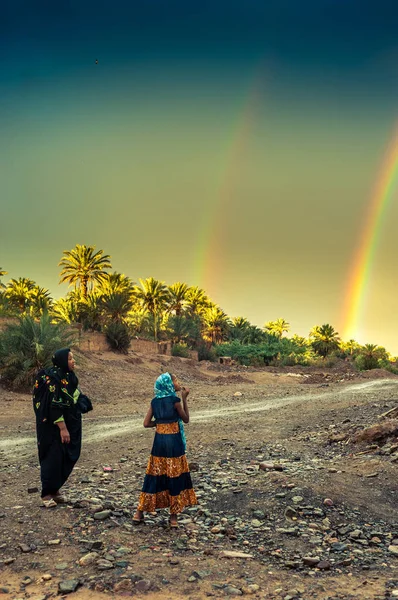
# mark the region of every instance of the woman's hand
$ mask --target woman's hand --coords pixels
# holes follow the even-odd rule
[[[65,428],[60,430],[61,442],[64,444],[69,444],[70,442],[70,435],[65,425]]]
[[[183,399],[186,399],[188,396],[190,392],[189,388],[185,387],[182,387],[182,395]]]

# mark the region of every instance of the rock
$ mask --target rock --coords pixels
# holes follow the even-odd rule
[[[94,563],[98,558],[99,556],[100,555],[96,552],[91,552],[79,559],[79,565],[83,566],[87,566]]]
[[[135,590],[137,590],[140,592],[146,592],[150,590],[151,586],[152,585],[150,580],[142,579],[135,583]]]
[[[60,539],[53,539],[55,540],[50,540],[46,543],[51,546],[52,545],[58,545],[62,542],[61,541]]]
[[[60,582],[59,581],[58,590],[60,594],[67,593],[71,593],[75,592],[75,591],[79,585],[79,580],[73,579],[69,579],[71,580],[65,580]]]
[[[284,517],[292,519],[292,518],[296,518],[300,515],[299,514],[295,509],[291,507],[287,507],[284,512]]]
[[[195,462],[190,462],[189,464],[189,468],[190,472],[196,472],[200,470],[200,468],[199,463]]]
[[[330,570],[331,566],[330,562],[325,560],[321,561],[315,566],[319,569],[322,570]]]
[[[398,589],[394,589],[396,590],[392,590],[391,593],[391,597],[398,597]]]
[[[274,463],[272,462],[261,462],[259,465],[259,469],[262,470],[273,470],[274,468]]]
[[[21,582],[22,587],[23,586],[27,586],[33,583],[33,579],[31,577],[27,576],[25,576]]]
[[[112,511],[110,510],[101,510],[103,511],[96,512],[94,515],[94,519],[99,520],[104,520],[110,517]]]
[[[45,574],[41,576],[41,579],[44,581],[50,581],[52,579],[52,575],[50,574]]]
[[[133,587],[133,582],[129,579],[122,579],[122,580],[118,582],[114,585],[113,589],[115,592],[126,591],[132,591]]]
[[[10,593],[10,589],[9,588],[4,586],[0,586],[0,594],[8,594]]]
[[[242,397],[243,395],[243,393],[238,391],[234,393],[233,396],[234,397]]]
[[[303,563],[308,566],[316,566],[319,562],[320,564],[321,560],[320,557],[315,557],[305,556],[307,557],[303,557]]]
[[[323,503],[325,506],[329,506],[330,507],[334,505],[334,504],[333,500],[329,498],[325,498],[323,502]]]
[[[28,494],[37,493],[39,491],[38,488],[39,487],[29,487],[27,491],[28,491]]]
[[[253,558],[253,555],[244,553],[243,552],[233,551],[229,551],[225,550],[220,553],[220,557],[231,558],[236,558],[249,559]]]
[[[358,539],[362,537],[362,531],[358,530],[353,530],[349,535],[350,538],[353,539]]]
[[[230,596],[239,596],[243,595],[241,590],[232,586],[227,586],[224,590],[225,595]]]
[[[250,584],[250,585],[242,587],[242,593],[246,595],[252,595],[256,593],[260,590],[260,586],[256,584]]]
[[[19,547],[22,553],[28,553],[32,551],[32,547],[26,544],[22,543],[18,545],[20,546]]]
[[[99,559],[96,564],[98,569],[101,570],[106,570],[113,569],[114,567],[113,561],[112,563],[111,561],[104,559]]]
[[[295,496],[293,497],[292,498],[292,502],[295,504],[299,504],[305,499],[301,496]]]
[[[388,551],[392,554],[398,556],[398,545],[389,545],[388,547]]]

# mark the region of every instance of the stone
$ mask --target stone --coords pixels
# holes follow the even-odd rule
[[[225,550],[220,553],[220,557],[231,558],[253,559],[253,555],[244,553],[242,552]]]
[[[50,540],[46,543],[51,546],[54,545],[58,545],[62,542],[61,541],[60,539],[53,539],[55,540]]]
[[[224,590],[224,594],[228,596],[239,596],[243,595],[242,591],[239,589],[232,586],[227,586]]]
[[[272,462],[261,462],[259,465],[259,469],[262,470],[273,470],[274,468],[274,463]]]
[[[29,545],[22,543],[18,545],[20,546],[19,547],[22,553],[28,553],[32,551],[32,549]]]
[[[90,552],[79,559],[79,565],[84,566],[84,567],[94,563],[98,558],[99,556],[100,555],[96,552]]]
[[[325,560],[321,560],[316,566],[318,569],[323,570],[330,570],[331,566],[330,562]]]
[[[292,502],[295,504],[299,504],[305,499],[301,496],[295,496],[293,497],[292,498]]]
[[[114,585],[113,589],[115,592],[126,591],[132,591],[133,587],[133,582],[129,579],[122,579],[122,580],[118,582]]]
[[[152,585],[150,580],[142,579],[135,583],[135,590],[137,590],[140,592],[145,592],[149,591]]]
[[[60,594],[68,593],[72,593],[76,591],[76,590],[79,585],[79,580],[73,579],[68,579],[70,580],[66,580],[59,582],[58,589]]]
[[[292,519],[292,518],[296,518],[300,515],[299,514],[295,509],[291,507],[287,507],[284,512],[284,517]]]
[[[189,468],[190,472],[196,472],[200,470],[200,468],[199,463],[195,462],[190,462],[189,464]]]
[[[94,519],[99,520],[104,520],[110,517],[112,511],[110,510],[101,510],[103,511],[96,512],[94,515]]]
[[[388,551],[392,554],[398,556],[398,545],[389,545],[388,547]]]
[[[321,561],[320,557],[313,557],[307,556],[302,558],[303,562],[303,563],[308,566],[315,566]]]
[[[106,570],[113,569],[114,567],[114,563],[105,559],[99,559],[96,564],[98,569],[101,570]]]
[[[244,595],[252,595],[256,593],[260,590],[260,586],[256,584],[250,584],[250,585],[242,587],[242,590],[241,590]]]
[[[325,498],[323,502],[323,503],[325,506],[329,506],[330,507],[334,505],[334,504],[333,500],[329,498]]]
[[[37,493],[39,491],[38,488],[39,487],[29,487],[27,491],[28,491],[28,494]]]

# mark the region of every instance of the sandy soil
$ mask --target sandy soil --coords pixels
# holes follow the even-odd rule
[[[29,488],[39,487],[39,472],[36,455],[33,414],[29,395],[14,393],[0,388],[0,485],[0,586],[9,592],[3,597],[42,600],[57,595],[59,582],[70,579],[79,580],[78,590],[68,595],[85,600],[140,594],[135,581],[148,580],[146,598],[222,598],[237,592],[257,598],[388,598],[398,587],[398,558],[388,550],[398,536],[397,514],[398,484],[394,451],[383,454],[383,448],[373,445],[354,445],[351,440],[353,433],[378,421],[381,414],[398,404],[398,378],[381,371],[359,375],[346,366],[335,370],[266,369],[262,370],[220,366],[167,357],[121,356],[106,353],[96,355],[80,354],[78,373],[82,389],[92,398],[96,409],[84,418],[84,442],[82,456],[66,488],[72,503],[50,511],[41,508],[38,493],[28,493]],[[177,532],[167,529],[167,519],[133,529],[130,521],[142,482],[154,432],[142,429],[142,421],[152,395],[153,381],[161,371],[175,372],[191,389],[190,404],[191,422],[187,428],[189,460],[197,465],[191,474],[200,496],[199,513],[187,513],[186,520]],[[84,567],[77,561],[90,550],[86,540],[101,540],[101,555],[126,550],[127,565],[100,572],[95,564]],[[338,530],[350,525],[363,532],[361,545],[349,543],[343,557],[347,564],[339,564],[336,544],[347,539]],[[105,521],[95,521],[89,499],[96,496],[112,505],[113,516]],[[319,554],[331,561],[328,569],[302,567],[302,556]],[[225,549],[250,553],[251,559],[222,559]],[[302,498],[297,507],[298,516],[289,521],[284,514],[296,496]],[[366,527],[385,536],[380,542],[367,542]],[[312,524],[317,509],[331,524]],[[282,470],[257,468],[262,461],[279,464]],[[318,526],[319,542],[312,542],[306,531]],[[254,525],[253,512],[264,511],[264,522]],[[118,583],[133,576],[133,580],[115,594]],[[231,534],[222,530],[222,518],[231,524]],[[325,497],[334,500],[331,508],[323,505]],[[298,531],[293,536],[285,531],[298,526]],[[201,523],[200,511],[210,512]],[[103,466],[112,466],[112,472],[104,472]],[[88,501],[79,505],[78,498]]]

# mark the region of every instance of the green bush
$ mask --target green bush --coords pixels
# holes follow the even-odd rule
[[[201,361],[205,360],[209,361],[214,362],[217,360],[217,356],[215,351],[214,348],[210,347],[210,349],[206,344],[202,344],[198,346],[198,360]]]
[[[187,358],[191,357],[190,356],[189,349],[187,345],[181,342],[173,345],[171,350],[172,356]]]
[[[71,344],[73,340],[72,334],[67,331],[64,324],[52,324],[48,314],[44,314],[39,321],[27,316],[20,319],[18,323],[10,324],[0,335],[0,373],[2,382],[14,388],[26,389],[32,385],[37,371],[51,364],[51,358],[56,350]]]
[[[128,326],[123,323],[117,322],[112,322],[106,327],[105,332],[106,338],[109,345],[112,350],[123,353],[127,353],[129,347],[131,342]]]

